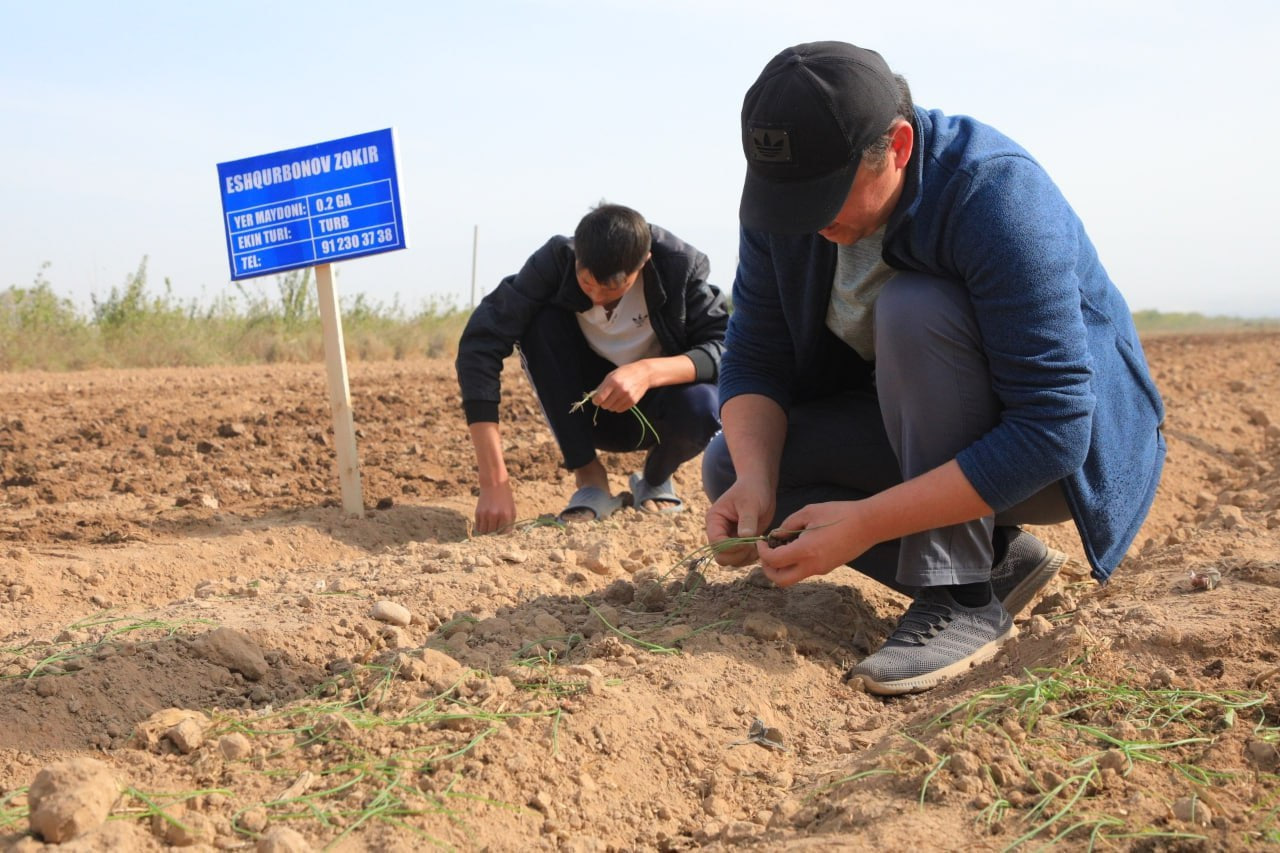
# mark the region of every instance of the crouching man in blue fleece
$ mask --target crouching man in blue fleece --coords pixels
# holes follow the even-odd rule
[[[464,411],[476,454],[480,490],[474,519],[479,534],[503,530],[515,520],[515,500],[499,436],[500,375],[504,360],[518,345],[522,361],[568,468],[574,473],[576,489],[560,516],[562,520],[601,520],[621,506],[624,495],[612,493],[607,472],[595,451],[648,451],[642,470],[630,476],[630,490],[637,509],[672,513],[684,508],[670,479],[681,464],[699,454],[719,428],[716,384],[727,319],[724,295],[708,281],[709,261],[701,252],[623,205],[601,204],[581,219],[572,239],[556,235],[533,254],[518,273],[507,277],[477,306],[461,336],[456,363]],[[634,407],[646,417],[646,424],[629,411]]]
[[[1066,558],[1017,526],[1074,520],[1095,578],[1104,583],[1133,540],[1154,499],[1165,455],[1162,401],[1150,377],[1128,307],[1102,266],[1079,219],[1040,165],[1016,143],[976,120],[916,108],[906,84],[875,52],[838,41],[792,46],[773,58],[744,97],[741,132],[748,167],[740,207],[740,254],[719,388],[723,430],[704,455],[704,485],[712,501],[705,528],[711,542],[776,529],[801,532],[782,544],[741,547],[718,556],[724,564],[744,564],[757,556],[767,576],[782,587],[847,564],[914,598],[890,639],[845,675],[880,695],[922,691],[988,658],[1016,631],[1012,619],[1055,574]]]

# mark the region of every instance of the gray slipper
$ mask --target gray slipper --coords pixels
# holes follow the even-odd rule
[[[682,512],[684,508],[684,502],[675,493],[670,476],[664,483],[650,486],[640,473],[635,473],[630,476],[629,485],[633,498],[632,502],[634,507],[639,510],[661,514],[672,514]],[[654,501],[659,508],[655,510],[646,510],[643,504],[648,501]]]
[[[584,510],[589,511],[594,514],[594,520],[599,521],[608,517],[623,506],[625,498],[621,495],[612,496],[605,490],[595,486],[585,486],[574,492],[564,510],[556,518],[562,523],[567,523],[566,515]]]

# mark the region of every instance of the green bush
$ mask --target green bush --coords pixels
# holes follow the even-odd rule
[[[223,292],[207,304],[176,300],[168,278],[160,294],[150,292],[147,271],[148,258],[143,256],[137,268],[103,298],[94,293],[87,317],[70,300],[57,295],[45,275],[50,264],[44,264],[30,287],[12,286],[0,293],[0,370],[34,369],[64,370],[94,367],[136,367],[319,361],[325,354],[316,292],[310,268],[275,276],[275,290],[238,285],[235,291]],[[469,314],[447,301],[427,300],[418,311],[408,312],[396,300],[389,307],[358,294],[340,301],[347,358],[367,360],[451,356]]]
[[[30,288],[12,286],[0,293],[0,370],[44,368],[58,370],[72,369],[96,363],[101,356],[96,330],[78,313],[70,300],[56,295],[44,275],[50,264],[44,263]]]

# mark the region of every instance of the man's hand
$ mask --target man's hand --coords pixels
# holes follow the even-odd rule
[[[779,587],[788,587],[808,577],[824,574],[854,559],[875,543],[861,537],[861,506],[859,500],[810,504],[784,520],[770,539],[781,544],[770,545],[768,540],[759,544],[759,559],[765,575]]]
[[[635,406],[653,385],[651,374],[647,360],[639,360],[619,367],[609,373],[592,395],[592,402],[603,409],[614,412],[624,412]]]
[[[706,530],[708,542],[713,544],[726,539],[758,536],[763,528],[772,517],[775,508],[772,490],[757,487],[740,480],[732,486],[711,506],[706,515]],[[735,566],[747,565],[755,560],[757,551],[754,545],[746,544],[717,553],[715,560],[722,565]]]
[[[480,492],[475,515],[475,531],[481,534],[497,531],[511,525],[515,519],[514,497],[503,456],[497,422],[478,421],[468,425],[476,455]]]
[[[475,513],[475,530],[479,535],[503,530],[510,527],[515,522],[515,505],[513,491],[508,481],[487,488],[482,486]]]

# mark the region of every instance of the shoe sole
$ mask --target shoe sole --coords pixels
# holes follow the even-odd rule
[[[1058,573],[1068,560],[1066,554],[1048,547],[1046,556],[1042,560],[1020,583],[1011,590],[1001,602],[1011,617],[1016,617],[1031,601]]]
[[[908,678],[892,681],[878,681],[865,674],[852,674],[849,680],[859,680],[868,693],[887,696],[921,692],[928,690],[945,680],[963,673],[969,669],[991,659],[1005,642],[1018,634],[1017,626],[1011,625],[1008,631],[999,637],[980,647],[967,657],[937,670]]]

